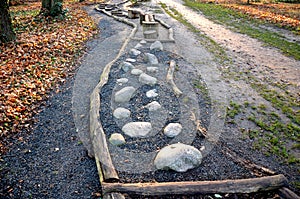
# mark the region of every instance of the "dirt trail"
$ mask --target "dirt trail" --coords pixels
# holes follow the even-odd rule
[[[225,27],[221,25],[215,23],[205,18],[201,13],[197,13],[194,11],[184,6],[182,0],[160,0],[160,2],[164,3],[169,6],[173,7],[181,13],[193,26],[197,28],[203,32],[212,39],[218,43],[222,46],[228,49],[230,54],[234,57],[238,58],[243,57],[244,62],[251,61],[254,66],[256,67],[257,75],[260,76],[262,71],[269,71],[271,68],[270,76],[278,81],[284,81],[296,85],[299,90],[300,84],[299,80],[300,74],[300,62],[293,59],[285,56],[276,49],[269,47],[264,46],[264,44],[258,41],[243,34],[233,32],[229,30]]]

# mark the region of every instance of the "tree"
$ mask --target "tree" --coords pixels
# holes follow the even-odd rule
[[[42,0],[42,6],[41,13],[42,13],[47,16],[58,16],[62,14],[63,14],[63,0]]]
[[[6,0],[0,0],[0,43],[8,42],[11,41],[15,40],[15,36],[16,37],[12,27],[11,17],[9,11],[8,1]]]

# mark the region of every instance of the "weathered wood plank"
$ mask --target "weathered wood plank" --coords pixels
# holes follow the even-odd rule
[[[104,193],[116,192],[125,193],[132,193],[140,195],[151,195],[188,194],[193,194],[222,193],[251,193],[255,192],[272,190],[277,189],[284,186],[287,182],[285,176],[280,174],[280,175],[256,178],[246,179],[231,180],[213,181],[202,181],[180,182],[149,183],[132,183],[128,184],[114,183],[103,183],[102,188]]]
[[[93,92],[91,96],[90,118],[90,127],[91,141],[93,146],[95,158],[96,156],[96,161],[99,161],[101,168],[98,168],[99,177],[102,172],[104,180],[109,181],[118,181],[119,178],[117,173],[112,162],[109,150],[108,149],[106,138],[103,128],[99,121],[99,114],[100,100],[99,91],[98,86]]]
[[[280,189],[279,190],[279,195],[284,198],[287,199],[300,199],[300,197],[295,193],[289,189],[285,187],[284,187]]]

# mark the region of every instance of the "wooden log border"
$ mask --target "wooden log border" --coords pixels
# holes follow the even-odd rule
[[[116,58],[106,65],[101,75],[99,84],[95,88],[90,97],[90,131],[98,173],[104,199],[114,198],[117,199],[122,199],[126,198],[121,193],[132,193],[146,196],[161,196],[173,194],[175,195],[190,194],[236,193],[252,193],[262,191],[268,191],[278,189],[281,196],[288,199],[300,199],[299,196],[285,186],[287,186],[287,180],[283,174],[255,178],[231,180],[207,181],[195,181],[173,182],[149,183],[118,183],[119,178],[111,159],[107,144],[105,133],[99,120],[100,95],[99,94],[101,87],[107,83],[108,79],[108,75],[113,64],[121,55],[124,51],[130,39],[143,40],[140,38],[133,38],[138,28],[136,24],[125,19],[114,16],[110,13],[102,9],[96,7],[95,9],[117,20],[133,27],[130,35],[123,44]],[[173,35],[173,29],[168,24],[158,19],[154,19],[157,21],[163,26],[169,30],[169,39],[164,42],[175,42]],[[171,70],[169,76],[172,77],[172,71],[176,63],[170,63]],[[128,1],[125,1],[119,4],[122,4]]]
[[[130,194],[131,193],[147,196],[155,196],[174,195],[191,194],[189,195],[198,194],[228,193],[252,193],[262,191],[267,191],[279,189],[287,184],[287,180],[284,175],[280,174],[280,175],[269,176],[265,177],[244,179],[231,180],[209,181],[196,181],[174,182],[148,183],[102,183],[102,189],[104,194],[112,193],[113,192],[126,193]]]

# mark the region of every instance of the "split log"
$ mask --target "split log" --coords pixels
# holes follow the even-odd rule
[[[112,192],[128,193],[129,194],[131,193],[141,195],[146,195],[151,196],[158,195],[160,196],[173,194],[171,195],[186,194],[195,194],[226,193],[251,193],[255,192],[264,191],[274,190],[284,186],[288,182],[284,175],[281,174],[279,175],[264,177],[249,179],[228,180],[216,181],[201,181],[179,182],[150,183],[133,183],[129,184],[113,183],[102,183],[102,189],[104,194]]]
[[[111,159],[110,153],[108,149],[106,138],[103,128],[99,121],[99,111],[100,104],[99,87],[97,87],[93,92],[91,96],[90,118],[90,129],[91,139],[94,151],[96,162],[100,163],[101,167],[97,169],[100,177],[100,180],[104,180],[102,179],[101,178],[102,174],[105,181],[109,181],[111,182],[120,180]]]
[[[169,68],[166,79],[167,81],[171,86],[176,96],[179,97],[181,94],[182,96],[182,91],[180,91],[180,90],[176,85],[173,78],[174,74],[175,67],[176,65],[176,63],[173,59],[172,61],[171,59]]]

